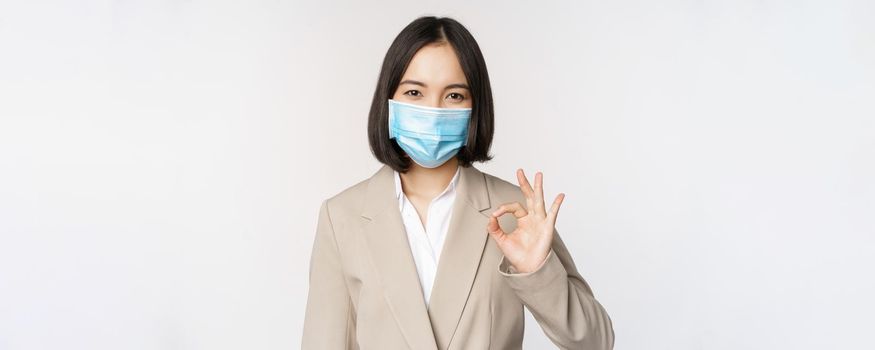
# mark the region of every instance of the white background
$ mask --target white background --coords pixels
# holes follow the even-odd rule
[[[383,55],[397,32],[420,14],[452,16],[468,27],[484,51],[496,101],[495,159],[477,168],[515,183],[514,168],[544,172],[546,197],[567,193],[557,224],[578,266],[613,319],[619,349],[871,349],[875,286],[875,25],[872,1],[592,1],[523,3],[450,1],[405,2],[157,1],[10,1],[0,1],[0,349],[298,349],[306,300],[309,257],[320,201],[371,175],[380,165],[370,154],[366,138],[366,118]],[[553,348],[530,317],[524,343],[528,349]]]

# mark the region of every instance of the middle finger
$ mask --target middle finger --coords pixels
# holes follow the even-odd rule
[[[520,184],[520,188],[524,195],[526,202],[526,208],[533,210],[535,205],[534,196],[534,192],[522,168],[518,168],[517,174],[518,180]]]
[[[522,168],[517,169],[517,176],[520,187],[523,193],[527,198],[531,198],[534,195],[533,190]]]
[[[534,210],[542,216],[546,216],[545,206],[543,192],[543,173],[539,171],[535,175],[534,200]]]

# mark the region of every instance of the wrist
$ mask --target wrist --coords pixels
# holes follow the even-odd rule
[[[512,273],[530,273],[539,270],[543,266],[546,261],[549,254],[545,254],[542,258],[538,260],[533,260],[533,263],[523,264],[510,264],[509,268]]]

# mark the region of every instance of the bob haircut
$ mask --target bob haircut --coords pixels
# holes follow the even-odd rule
[[[411,160],[393,138],[389,139],[388,120],[388,99],[392,98],[399,85],[401,79],[415,53],[424,46],[435,43],[448,43],[453,47],[468,83],[472,100],[472,109],[466,145],[461,148],[457,154],[460,166],[469,167],[476,161],[484,162],[493,159],[488,153],[491,146],[494,129],[494,114],[492,93],[484,58],[476,41],[467,29],[454,19],[446,17],[424,16],[416,19],[406,26],[396,37],[385,55],[370,109],[368,123],[368,136],[371,152],[381,162],[402,173],[409,169]]]

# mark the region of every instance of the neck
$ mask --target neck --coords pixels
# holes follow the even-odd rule
[[[409,197],[414,197],[433,198],[443,192],[449,184],[456,172],[459,166],[458,159],[455,156],[443,164],[435,168],[425,168],[413,162],[406,173],[399,173],[401,180],[403,192]]]

